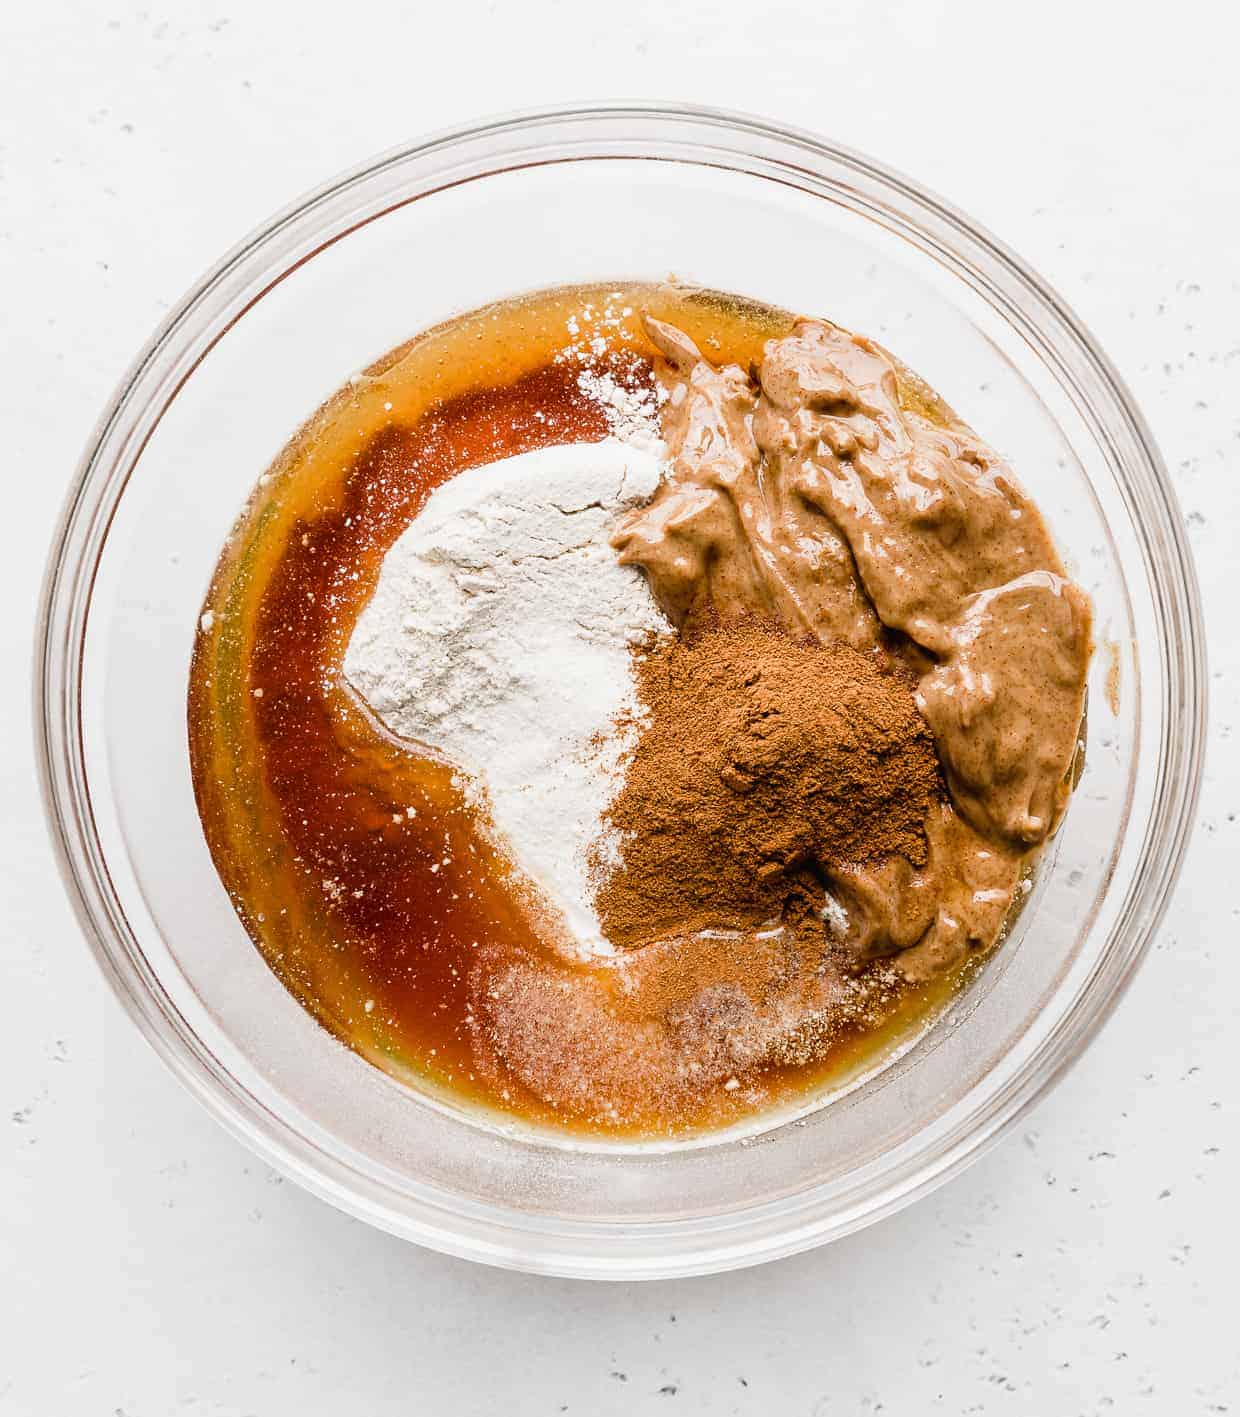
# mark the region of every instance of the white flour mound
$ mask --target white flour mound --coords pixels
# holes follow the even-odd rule
[[[619,565],[607,540],[618,513],[651,497],[661,474],[656,452],[611,440],[551,447],[466,471],[436,491],[387,554],[373,598],[360,618],[346,652],[345,675],[391,732],[439,750],[485,787],[494,823],[512,860],[546,893],[585,953],[608,953],[591,900],[589,857],[615,858],[600,817],[620,785],[621,763],[637,727],[614,729],[617,714],[639,715],[629,648],[671,630],[638,570]]]

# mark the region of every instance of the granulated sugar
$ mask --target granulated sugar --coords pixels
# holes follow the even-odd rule
[[[631,647],[671,631],[639,572],[619,565],[608,541],[617,514],[650,498],[660,478],[660,464],[651,451],[612,440],[551,447],[466,471],[438,490],[386,556],[374,596],[359,620],[344,659],[346,675],[391,732],[442,751],[485,789],[494,825],[512,859],[545,893],[585,952],[608,953],[591,900],[590,861],[606,861],[614,844],[607,843],[600,818],[620,785],[620,765],[634,738],[639,710],[631,667]]]

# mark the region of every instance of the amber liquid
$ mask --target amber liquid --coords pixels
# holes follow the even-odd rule
[[[213,858],[247,932],[289,990],[340,1040],[399,1079],[459,1101],[561,1129],[632,1136],[685,1133],[742,1120],[747,1113],[812,1097],[870,1067],[950,998],[960,979],[894,990],[864,1025],[848,1025],[808,1064],[755,1068],[742,1087],[706,1089],[689,1107],[653,1095],[621,1116],[547,1101],[506,1068],[479,1031],[475,1003],[513,961],[608,989],[605,967],[570,964],[540,934],[505,858],[493,848],[447,764],[389,736],[345,683],[340,669],[352,629],[373,590],[383,557],[435,488],[462,471],[550,444],[601,440],[608,432],[602,410],[577,388],[582,340],[595,341],[591,361],[636,384],[649,379],[652,351],[639,324],[643,310],[679,326],[714,360],[750,366],[767,340],[791,327],[788,314],[721,295],[665,286],[567,288],[488,307],[431,330],[379,361],[314,415],[262,480],[222,556],[204,609],[210,611],[192,662],[188,733],[198,805]]]

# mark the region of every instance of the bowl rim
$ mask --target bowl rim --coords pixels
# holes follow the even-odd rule
[[[229,1131],[269,1164],[339,1208],[392,1233],[445,1252],[510,1268],[583,1277],[652,1278],[720,1271],[799,1252],[889,1215],[952,1177],[1002,1137],[1064,1074],[1105,1022],[1129,984],[1165,913],[1194,825],[1203,762],[1207,706],[1204,623],[1192,556],[1166,468],[1143,417],[1117,371],[1067,303],[1007,247],[946,201],[882,163],[802,129],[716,108],[665,102],[617,102],[526,109],[435,132],[360,162],[286,206],[233,247],[176,303],[121,378],[93,430],[68,490],[49,553],[36,626],[34,665],[35,754],[45,815],[57,863],[78,922],[113,993],[173,1074]],[[129,935],[93,825],[89,782],[81,755],[81,660],[95,566],[116,505],[153,429],[197,364],[273,283],[261,279],[270,248],[336,199],[404,163],[491,138],[537,137],[541,128],[611,124],[624,119],[713,132],[735,161],[746,142],[776,149],[775,164],[803,172],[815,162],[841,168],[943,228],[966,249],[962,260],[982,263],[992,298],[1065,374],[1063,360],[1028,310],[1053,329],[1120,419],[1134,462],[1123,462],[1135,485],[1124,488],[1144,542],[1156,536],[1165,573],[1153,577],[1158,609],[1173,638],[1159,643],[1166,670],[1160,766],[1134,882],[1112,931],[1113,950],[1053,1031],[1011,1077],[926,1157],[919,1154],[863,1198],[815,1214],[812,1188],[754,1228],[755,1208],[661,1223],[640,1222],[645,1250],[613,1273],[574,1222],[530,1248],[520,1212],[455,1200],[447,1191],[404,1196],[401,1214],[385,1201],[386,1187],[355,1170],[262,1105],[227,1073],[176,1008]],[[423,188],[382,209],[417,199],[434,188]],[[653,145],[650,139],[629,137],[630,148]],[[751,1223],[746,1237],[734,1233],[747,1216]],[[473,179],[512,169],[502,163]]]

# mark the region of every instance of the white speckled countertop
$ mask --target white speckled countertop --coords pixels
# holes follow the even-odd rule
[[[10,684],[3,706],[0,991],[0,1414],[6,1417],[284,1417],[290,1414],[543,1413],[965,1414],[1219,1413],[1240,1410],[1235,1207],[1240,1191],[1240,645],[1235,564],[1240,512],[1240,146],[1234,67],[1240,20],[1212,0],[1187,0],[1144,21],[1138,8],[1050,1],[1021,16],[986,0],[806,5],[803,0],[634,0],[605,6],[560,0],[336,5],[43,0],[7,7],[0,23],[0,395],[7,494],[0,629]],[[257,1164],[178,1088],[112,1001],[63,901],[36,802],[25,677],[46,539],[79,451],[113,383],[162,312],[217,255],[267,214],[335,170],[409,135],[495,110],[590,96],[676,97],[757,111],[830,133],[920,177],[999,233],[1057,286],[1097,334],[1131,384],[1167,455],[1198,561],[1211,645],[1210,751],[1196,837],[1167,921],[1135,986],[1084,1060],[1018,1131],[961,1178],[901,1215],[822,1252],[721,1278],[637,1286],[589,1286],[490,1271],[410,1248],[330,1210]]]

